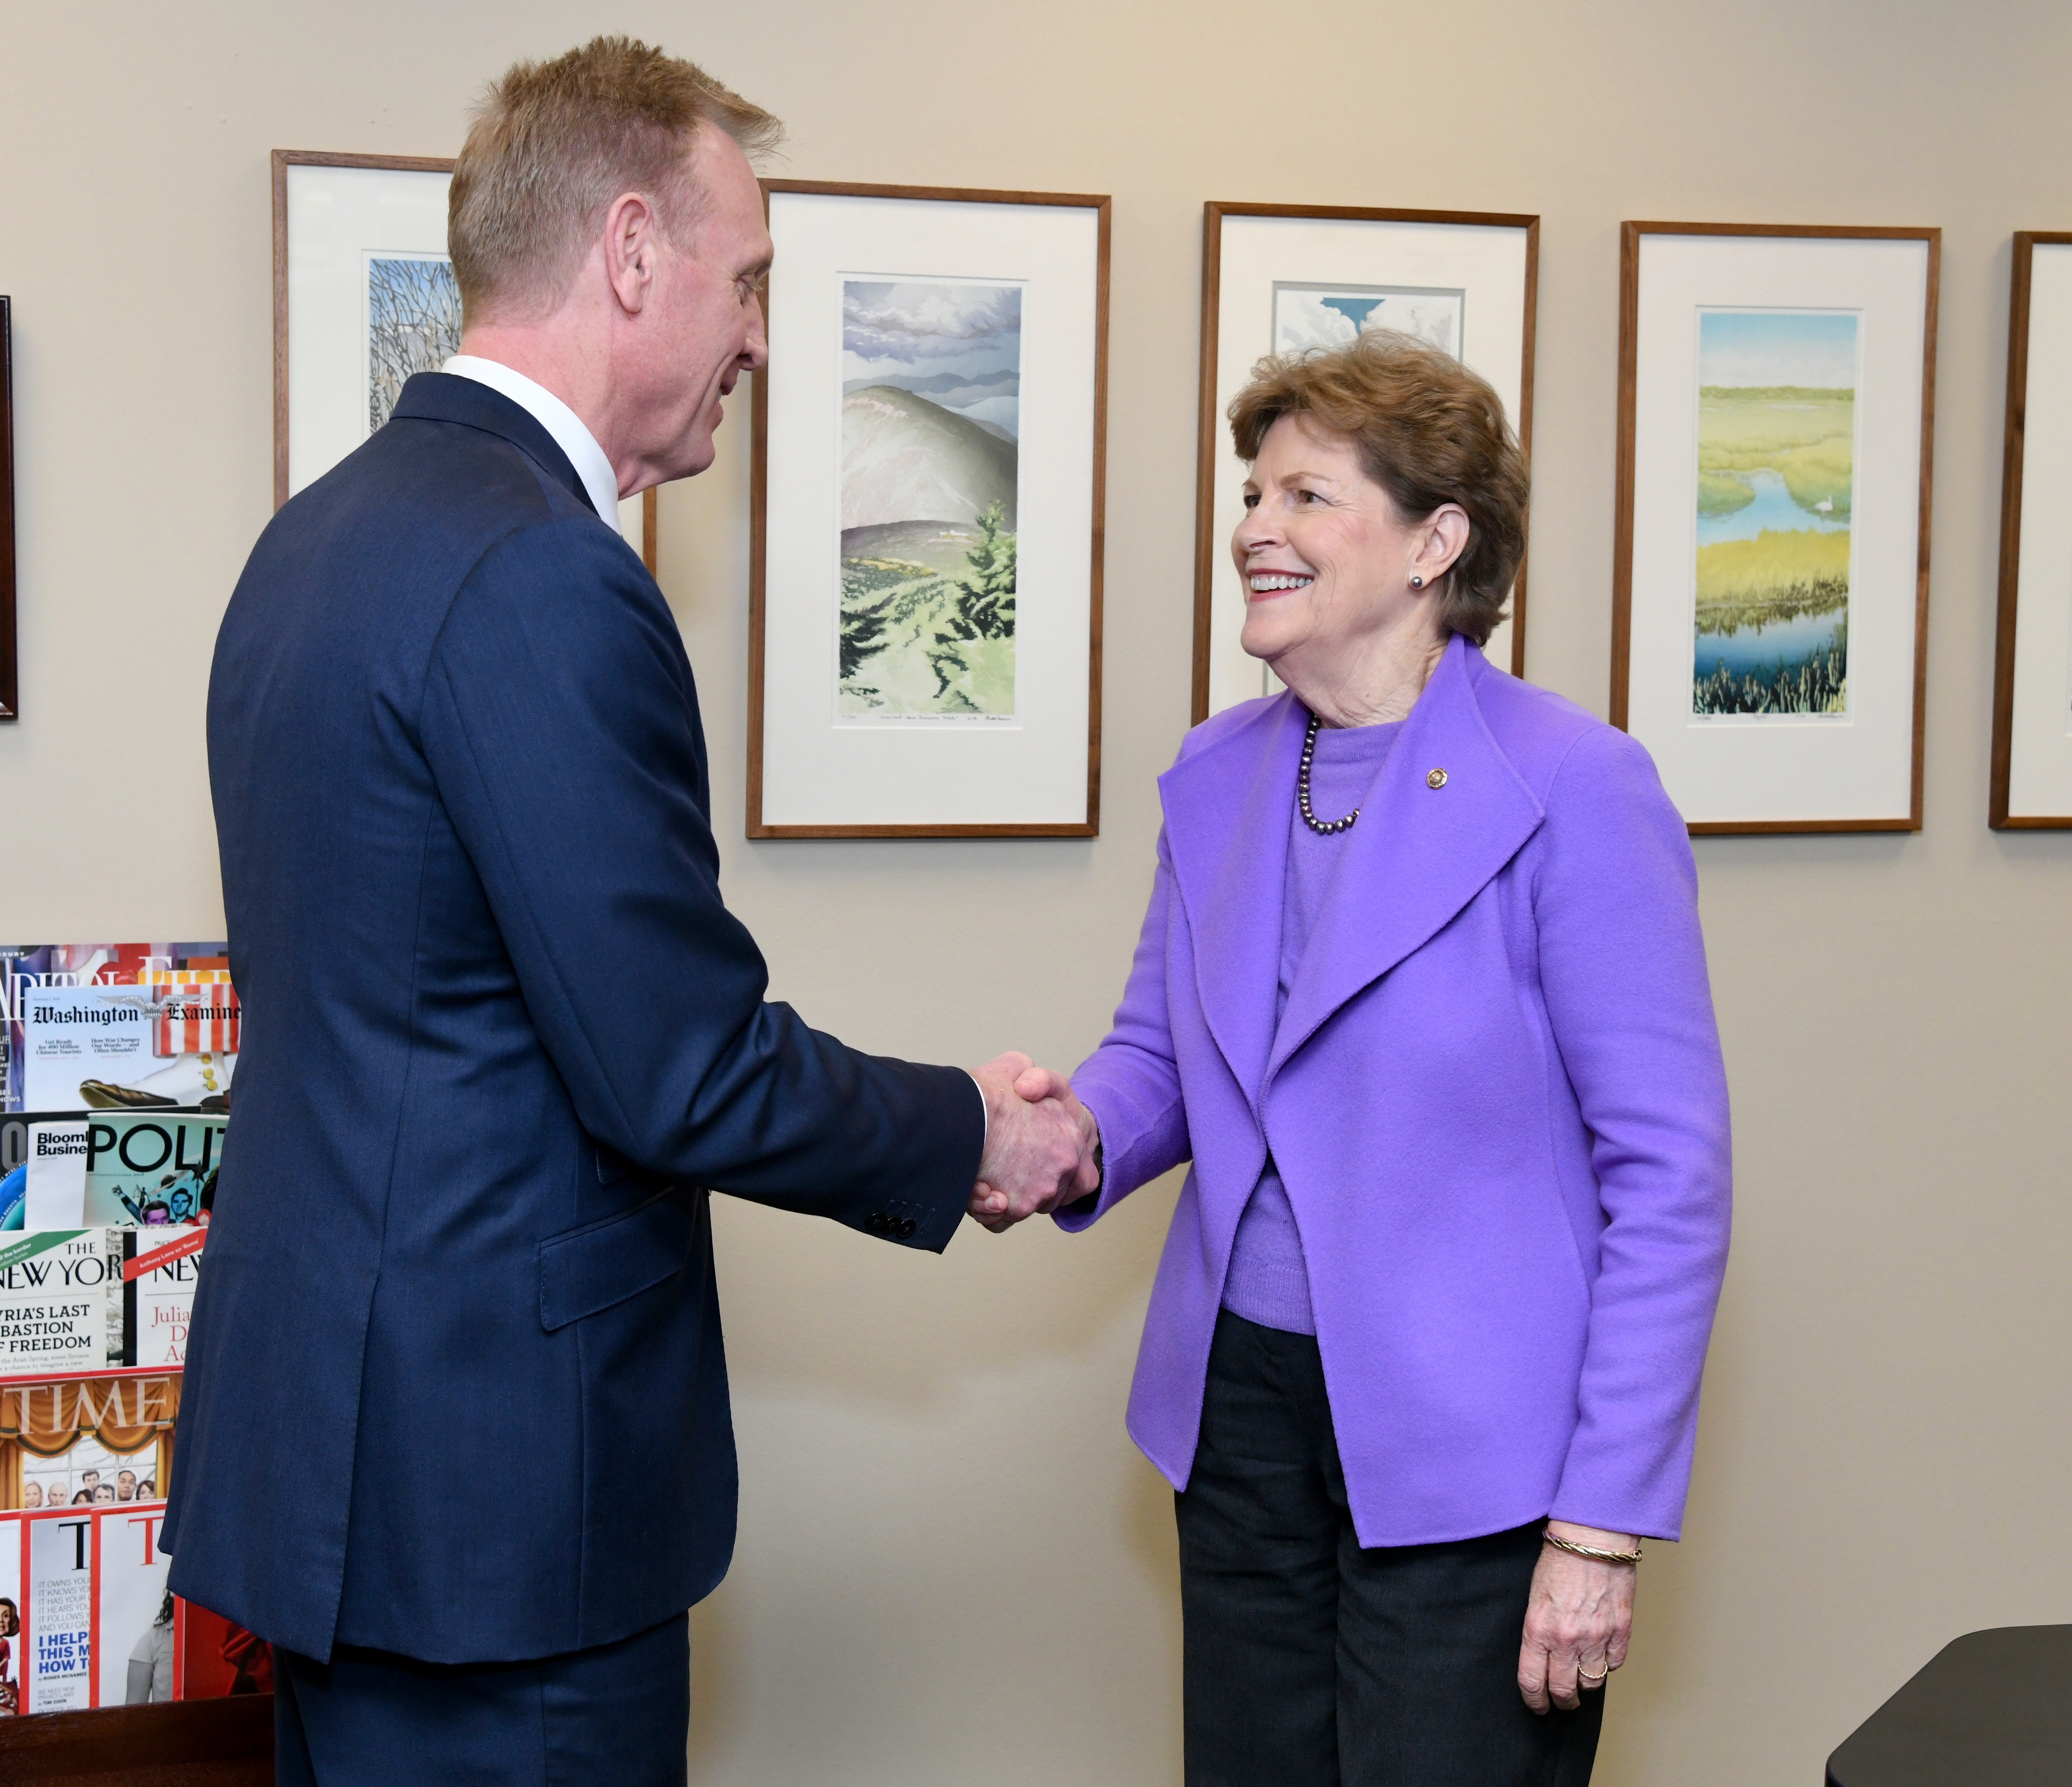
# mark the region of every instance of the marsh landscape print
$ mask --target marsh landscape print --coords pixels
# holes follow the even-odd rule
[[[1695,715],[1840,715],[1847,712],[1859,317],[1852,312],[1776,310],[1719,310],[1699,312],[1696,603],[1692,710]]]
[[[842,720],[998,721],[1016,714],[1017,573],[1022,287],[1009,283],[849,278],[844,281],[840,491],[840,620],[837,706]]]

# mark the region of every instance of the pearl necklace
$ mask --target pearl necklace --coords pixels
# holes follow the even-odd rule
[[[1313,714],[1309,722],[1301,755],[1297,789],[1299,811],[1306,825],[1317,834],[1328,836],[1350,829],[1362,810],[1357,807],[1344,817],[1328,821],[1318,820],[1312,808],[1310,791],[1312,766],[1317,737],[1321,727],[1321,718]]]

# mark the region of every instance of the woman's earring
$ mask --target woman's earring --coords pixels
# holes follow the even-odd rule
[[[1410,587],[1414,590],[1420,589],[1424,586],[1425,579],[1420,575],[1413,575],[1410,580]]]

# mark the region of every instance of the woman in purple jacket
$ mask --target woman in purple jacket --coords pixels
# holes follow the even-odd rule
[[[1288,686],[1195,727],[1161,783],[1165,821],[1149,911],[1112,1032],[1072,1077],[1105,1154],[1102,1190],[1057,1217],[1077,1230],[1136,1188],[1191,1158],[1157,1274],[1129,1405],[1129,1431],[1176,1489],[1185,1624],[1186,1778],[1191,1787],[1580,1787],[1593,1766],[1605,1680],[1626,1657],[1641,1537],[1677,1538],[1692,1451],[1701,1369],[1728,1246],[1729,1111],[1684,828],[1640,745],[1575,706],[1494,669],[1481,653],[1523,556],[1528,478],[1494,391],[1449,356],[1396,335],[1370,332],[1342,349],[1263,362],[1230,411],[1239,454],[1252,465],[1233,551],[1248,595],[1243,644]]]

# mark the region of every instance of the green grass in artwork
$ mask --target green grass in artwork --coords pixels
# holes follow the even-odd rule
[[[1853,480],[1854,392],[1846,389],[1706,386],[1700,389],[1699,430],[1700,512],[1725,514],[1744,504],[1729,500],[1729,485],[1747,488],[1745,473],[1769,469],[1780,474],[1793,500],[1803,508],[1840,518],[1851,512]]]
[[[1696,599],[1699,632],[1719,632],[1749,620],[1825,612],[1847,603],[1851,538],[1848,532],[1765,531],[1754,540],[1729,541],[1700,547],[1697,552]],[[1745,611],[1739,622],[1726,618],[1737,611]]]
[[[963,575],[954,579],[927,564],[893,558],[855,556],[842,559],[839,655],[839,710],[847,714],[1009,715],[1015,712],[1017,539],[1005,526],[997,503],[978,518],[978,538],[963,554]]]
[[[1747,480],[1729,473],[1701,470],[1698,476],[1697,508],[1700,516],[1721,516],[1735,513],[1755,501],[1755,492]]]

